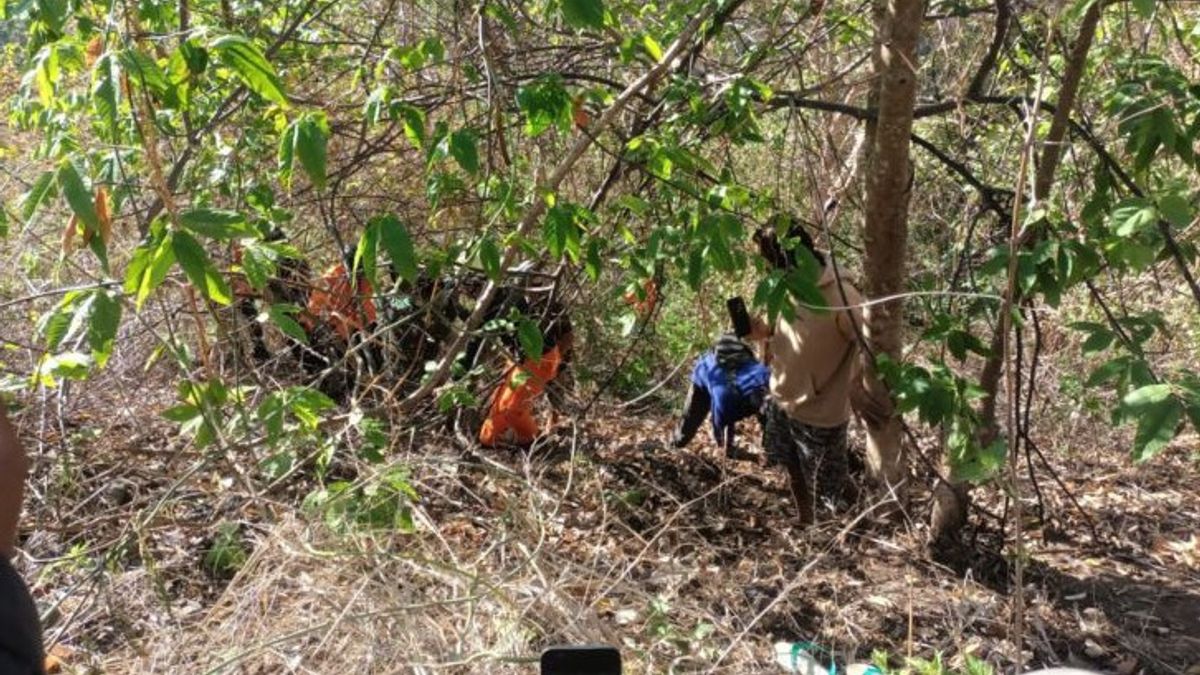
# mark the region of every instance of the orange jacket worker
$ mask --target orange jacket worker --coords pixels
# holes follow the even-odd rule
[[[318,323],[328,324],[341,339],[348,342],[351,335],[376,322],[377,316],[371,284],[361,275],[357,281],[357,295],[345,264],[340,263],[328,269],[317,283],[310,294],[305,312],[301,314],[300,321],[310,335]]]
[[[562,363],[560,348],[556,346],[538,359],[527,358],[521,365],[514,365],[510,367],[503,383],[498,388],[493,396],[489,415],[480,430],[480,443],[490,447],[503,444],[516,445],[529,445],[539,434],[539,426],[533,412],[534,400],[543,393],[546,384],[557,376]]]

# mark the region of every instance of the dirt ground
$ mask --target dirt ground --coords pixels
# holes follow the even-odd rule
[[[882,521],[868,502],[805,531],[795,526],[781,476],[755,463],[725,460],[706,439],[681,452],[664,446],[672,420],[661,415],[606,409],[577,427],[562,426],[555,437],[528,453],[465,451],[448,436],[413,437],[396,461],[407,466],[421,499],[415,510],[416,532],[335,533],[298,506],[311,485],[301,476],[268,492],[249,493],[205,458],[170,440],[169,427],[125,413],[97,420],[95,395],[76,398],[57,425],[40,424],[31,409],[20,421],[28,442],[40,451],[19,562],[47,616],[47,635],[66,672],[535,672],[530,660],[549,643],[599,641],[621,646],[628,672],[774,672],[772,642],[810,640],[830,650],[842,664],[885,650],[897,666],[909,655],[960,666],[968,653],[1007,671],[1014,666],[1012,561],[1002,554],[1013,533],[999,531],[1005,504],[996,487],[980,489],[964,554],[947,566],[925,550],[923,518]],[[1022,485],[1028,558],[1024,570],[1024,665],[1068,664],[1117,673],[1200,673],[1200,498],[1193,449],[1180,446],[1149,465],[1133,467],[1124,453],[1094,451],[1050,455],[1056,472],[1082,509],[1039,467],[1044,523],[1029,479]],[[236,522],[250,555],[233,579],[216,576],[201,563],[222,523]],[[166,395],[138,402],[145,409],[169,403]],[[920,490],[910,512],[927,513]]]

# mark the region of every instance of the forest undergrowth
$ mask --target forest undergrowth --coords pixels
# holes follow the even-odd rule
[[[439,429],[415,430],[383,465],[334,467],[360,483],[385,482],[399,469],[416,494],[410,530],[349,528],[343,514],[300,504],[315,485],[302,471],[268,489],[246,490],[201,454],[183,448],[168,422],[147,422],[143,411],[174,399],[167,380],[138,371],[122,373],[119,364],[65,398],[29,409],[22,420],[38,459],[21,566],[49,614],[46,633],[66,672],[496,672],[532,672],[538,651],[550,644],[604,642],[620,646],[629,672],[773,672],[773,641],[810,640],[833,650],[843,664],[885,651],[896,665],[941,654],[946,667],[962,668],[968,654],[1004,670],[1017,660],[1009,626],[1013,593],[1009,563],[1001,553],[1004,500],[996,493],[982,500],[966,555],[948,566],[927,554],[921,518],[890,524],[865,503],[808,531],[796,527],[781,476],[752,462],[727,461],[710,442],[680,452],[663,443],[674,421],[661,399],[636,411],[605,403],[582,423],[561,418],[553,433],[528,452],[471,449]],[[1037,468],[1042,504],[1027,476],[1021,486],[1027,521],[1025,664],[1071,664],[1119,673],[1194,673],[1200,644],[1200,551],[1194,524],[1200,521],[1200,496],[1185,487],[1197,471],[1188,436],[1153,465],[1130,466],[1120,438],[1102,424],[1066,414],[1039,422],[1039,431],[1068,443]],[[912,513],[927,509],[918,495]]]

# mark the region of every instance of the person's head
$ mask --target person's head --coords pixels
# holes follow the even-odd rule
[[[825,264],[824,255],[817,250],[814,241],[802,224],[792,214],[778,213],[771,218],[765,227],[757,229],[753,238],[758,247],[760,256],[775,269],[789,269],[797,265],[795,248],[797,245],[805,247],[821,265]]]

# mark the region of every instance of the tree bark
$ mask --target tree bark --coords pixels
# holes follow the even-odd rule
[[[870,299],[892,296],[904,291],[908,213],[912,182],[910,147],[917,87],[916,49],[923,15],[924,0],[876,0],[876,45],[873,57],[878,115],[868,127],[865,180],[865,292]],[[865,312],[865,335],[870,349],[864,353],[864,390],[880,414],[865,417],[867,429],[867,463],[871,476],[882,490],[893,493],[900,504],[904,505],[907,464],[902,442],[902,427],[886,386],[875,373],[873,358],[884,355],[898,361],[902,354],[903,302],[899,299],[873,305]]]
[[[1033,184],[1033,203],[1037,204],[1049,198],[1062,154],[1062,147],[1070,126],[1070,118],[1086,68],[1087,56],[1094,38],[1104,2],[1095,2],[1086,11],[1081,21],[1079,32],[1068,57],[1057,102],[1048,133],[1044,141]],[[954,479],[953,472],[948,472],[951,481],[935,489],[931,525],[931,537],[936,545],[945,545],[958,539],[961,528],[965,525],[969,498],[969,485]],[[980,385],[984,393],[979,410],[980,427],[976,439],[981,446],[991,445],[1001,432],[996,419],[999,388],[1006,356],[1004,331],[996,330],[990,344],[990,353],[981,372]],[[1025,229],[1021,234],[1018,245],[1025,248],[1033,241],[1032,230]],[[1015,297],[1013,303],[1019,303],[1021,298]]]

